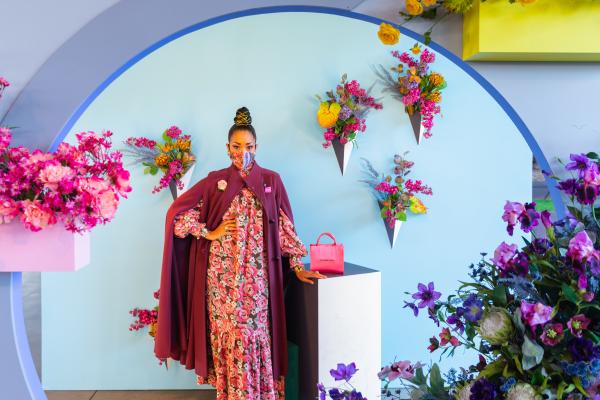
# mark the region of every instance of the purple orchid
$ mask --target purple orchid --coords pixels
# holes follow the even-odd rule
[[[524,206],[520,203],[507,201],[504,207],[504,212],[501,219],[508,223],[507,228],[508,233],[512,236],[514,231],[514,227],[516,224],[518,218],[525,210]]]
[[[441,293],[434,290],[434,282],[430,282],[426,287],[423,283],[418,283],[418,292],[412,294],[412,297],[417,300],[421,300],[417,306],[420,308],[426,308],[424,307],[433,308],[435,305],[435,301],[441,297]]]
[[[535,210],[536,202],[532,202],[530,203],[525,203],[524,207],[524,211],[518,218],[520,225],[521,229],[526,233],[531,231],[534,227],[538,225],[540,217],[540,214]]]
[[[590,159],[584,154],[570,154],[570,158],[571,162],[565,165],[566,170],[584,170],[590,167]]]

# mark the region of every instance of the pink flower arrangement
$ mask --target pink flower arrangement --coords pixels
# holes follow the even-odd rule
[[[127,147],[124,151],[125,154],[133,158],[135,163],[141,164],[145,166],[144,173],[148,174],[155,175],[160,171],[163,173],[158,185],[153,188],[153,193],[157,193],[171,184],[176,185],[179,189],[183,189],[182,177],[197,160],[191,151],[191,135],[182,135],[181,129],[176,126],[172,126],[163,132],[162,136],[164,143],[158,143],[157,141],[143,137],[129,137],[125,142]]]
[[[323,147],[328,148],[335,139],[339,140],[342,145],[356,140],[358,133],[366,131],[366,117],[371,108],[378,110],[383,108],[382,104],[378,103],[376,99],[369,95],[372,87],[367,90],[363,89],[356,80],[348,81],[345,73],[341,78],[341,83],[337,85],[335,93],[331,90],[326,93],[328,100],[323,100],[319,95],[315,95],[321,104],[317,112],[317,120],[320,126],[326,129],[323,135],[325,140]]]
[[[431,196],[433,193],[431,187],[424,185],[421,180],[405,179],[410,172],[414,162],[405,159],[402,155],[396,154],[394,157],[394,166],[393,168],[394,176],[381,174],[377,172],[368,160],[363,158],[363,169],[365,174],[368,175],[369,179],[361,181],[370,185],[381,208],[381,216],[386,222],[389,227],[393,229],[396,221],[406,221],[408,212],[415,214],[423,214],[427,213],[427,208],[420,199],[419,195]]]
[[[1,77],[0,78],[0,99],[2,96],[3,92],[6,87],[10,86],[10,84],[5,78]]]
[[[136,307],[128,312],[136,319],[131,323],[129,327],[129,331],[138,331],[146,327],[150,328],[149,329],[148,334],[154,338],[156,334],[157,327],[158,321],[158,313],[159,307],[158,305],[150,309],[144,309]],[[154,299],[159,300],[160,293],[159,289],[153,293]],[[159,359],[159,365],[165,364],[165,365],[168,370],[168,364],[166,363],[167,359]]]
[[[0,128],[0,223],[9,223],[18,216],[28,230],[37,231],[61,221],[67,230],[81,233],[90,230],[98,224],[105,224],[114,218],[121,197],[126,198],[131,189],[129,181],[129,172],[123,168],[120,151],[110,151],[112,144],[110,140],[112,134],[109,130],[99,134],[92,132],[83,132],[76,134],[78,145],[72,145],[64,142],[52,153],[45,153],[40,150],[30,151],[23,147],[10,147],[11,131],[7,128]]]
[[[386,68],[380,65],[378,70],[374,70],[385,87],[384,91],[391,92],[393,96],[402,102],[407,113],[411,116],[417,113],[421,114],[421,122],[425,130],[423,134],[425,138],[431,137],[434,116],[441,112],[442,90],[447,86],[445,79],[442,74],[430,71],[430,64],[435,63],[435,54],[427,49],[421,50],[419,45],[415,44],[410,51],[401,53],[395,50],[390,53],[400,62],[397,66],[391,68],[398,76],[394,77]]]

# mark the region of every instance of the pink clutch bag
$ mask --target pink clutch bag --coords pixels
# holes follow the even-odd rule
[[[310,270],[326,273],[331,273],[344,274],[344,249],[343,244],[337,244],[334,236],[330,232],[325,232],[318,236],[316,244],[310,244]],[[328,236],[334,241],[330,244],[320,244],[319,241],[324,234]]]

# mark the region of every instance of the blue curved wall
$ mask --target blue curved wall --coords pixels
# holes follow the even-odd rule
[[[192,180],[200,180],[208,171],[229,165],[223,145],[236,108],[243,105],[250,108],[258,135],[260,164],[280,172],[290,196],[300,236],[307,246],[323,231],[332,231],[346,247],[346,260],[383,271],[383,362],[402,359],[428,361],[427,338],[439,332],[426,318],[416,319],[403,307],[404,291],[414,291],[418,282],[434,281],[446,295],[467,272],[467,265],[478,260],[480,251],[492,251],[506,236],[500,216],[506,199],[525,200],[531,197],[531,150],[520,128],[485,88],[451,60],[439,55],[435,68],[445,75],[450,85],[444,92],[443,117],[436,119],[433,138],[417,146],[407,118],[399,102],[386,95],[383,110],[370,114],[367,131],[360,139],[345,176],[341,177],[333,151],[321,149],[322,131],[315,122],[317,103],[313,95],[334,87],[343,72],[367,86],[375,80],[370,64],[392,65],[391,48],[378,43],[376,24],[335,14],[304,12],[282,12],[241,17],[192,31],[157,48],[100,89],[69,130],[65,140],[74,141],[74,133],[84,130],[113,130],[115,144],[132,135],[157,135],[174,123],[191,135],[199,161]],[[151,293],[158,287],[164,214],[171,201],[169,193],[149,194],[157,178],[143,175],[140,168],[132,168],[133,193],[122,204],[113,223],[92,232],[92,264],[75,274],[44,274],[42,280],[43,381],[45,389],[116,389],[195,388],[193,374],[178,367],[166,371],[154,361],[150,336],[128,332],[129,308],[155,305]],[[415,165],[413,174],[434,188],[429,215],[413,217],[402,227],[395,248],[391,250],[377,207],[368,189],[358,182],[362,176],[358,157],[368,157],[378,169],[388,171],[394,153],[407,150]],[[407,50],[415,41],[404,35],[396,49]],[[367,328],[356,321],[358,330]]]

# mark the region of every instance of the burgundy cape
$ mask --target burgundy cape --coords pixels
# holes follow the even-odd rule
[[[166,215],[164,245],[160,289],[158,323],[154,351],[156,356],[161,359],[170,358],[177,360],[188,369],[195,369],[196,374],[206,377],[208,373],[208,357],[212,357],[208,330],[209,326],[206,302],[206,286],[210,241],[189,235],[184,238],[175,237],[173,232],[175,216],[196,206],[202,198],[203,204],[200,213],[200,221],[205,222],[208,230],[214,230],[220,223],[231,202],[244,186],[250,188],[263,206],[263,229],[269,281],[269,303],[271,319],[272,355],[273,375],[275,379],[287,374],[287,341],[283,292],[284,274],[289,273],[289,258],[282,256],[279,241],[279,208],[293,221],[291,207],[282,181],[276,172],[262,168],[255,162],[248,175],[243,178],[235,166],[212,172],[175,200],[168,210]],[[221,180],[227,181],[225,191],[218,190],[217,183]]]

